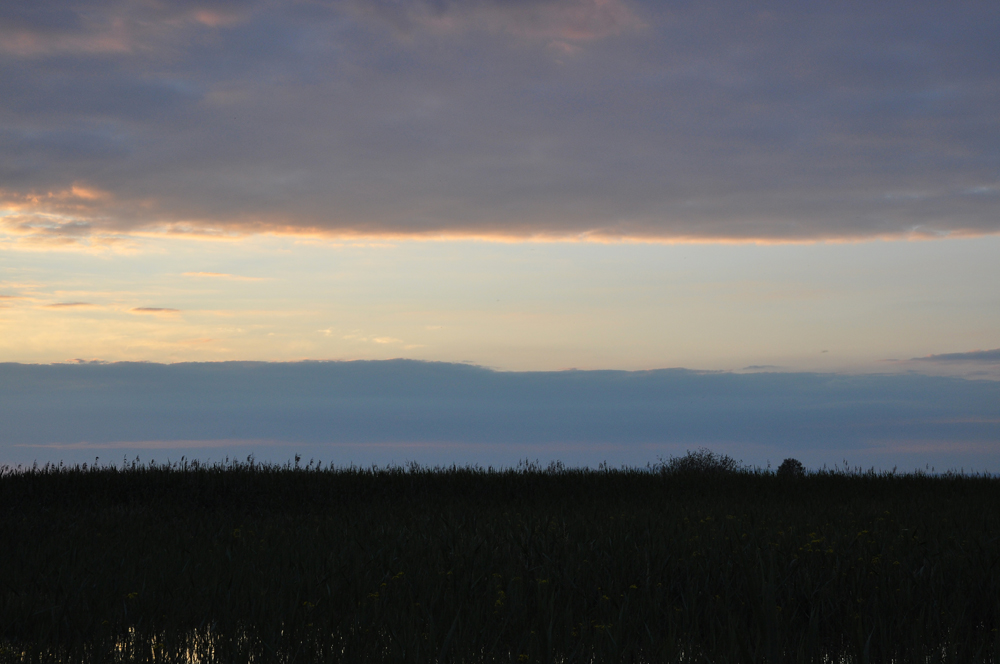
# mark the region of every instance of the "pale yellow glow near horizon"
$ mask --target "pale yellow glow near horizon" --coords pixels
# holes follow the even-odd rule
[[[77,251],[71,247],[34,251],[5,250],[0,275],[0,361],[47,363],[83,359],[171,362],[238,360],[415,359],[473,363],[509,370],[692,368],[710,370],[741,370],[750,366],[813,371],[956,371],[989,377],[996,368],[912,362],[913,357],[1000,347],[1000,269],[995,262],[1000,238],[767,245],[429,241],[334,243],[313,239],[259,235],[232,241],[206,241],[191,238],[132,237],[129,250]]]

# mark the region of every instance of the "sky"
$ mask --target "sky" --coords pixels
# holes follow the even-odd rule
[[[0,2],[0,361],[40,367],[95,362],[190,366],[215,362],[267,362],[308,375],[313,362],[410,360],[522,377],[549,376],[560,399],[558,372],[574,369],[604,395],[603,371],[648,372],[670,368],[763,382],[776,409],[795,380],[855,380],[856,401],[869,403],[878,380],[912,380],[922,405],[946,383],[988,398],[1000,376],[1000,77],[1000,7],[992,3],[702,3],[619,0],[416,0],[246,1],[70,0],[60,3]],[[116,442],[87,428],[43,441],[22,428],[0,428],[0,461],[69,456],[68,448],[14,446],[181,440],[177,431],[123,427]],[[947,465],[946,445],[955,445],[954,460],[999,471],[1000,429],[993,423],[971,448],[966,435],[937,428],[932,440],[903,425],[890,437]],[[669,451],[700,440],[766,460],[748,433],[710,428],[710,434],[673,434],[665,411],[650,416],[646,443]],[[578,459],[640,462],[636,439],[608,434]],[[430,460],[488,458],[453,447],[480,440],[467,428],[440,425],[452,453],[425,452]],[[538,419],[537,431],[559,431],[521,451],[571,443],[580,430],[566,420],[555,428]],[[845,433],[811,456],[815,463],[837,463],[859,441]],[[207,427],[183,440],[242,440]],[[605,421],[621,421],[628,404],[610,399]],[[872,437],[869,458],[889,464],[893,457]],[[350,453],[352,462],[387,458],[373,447]],[[479,421],[453,399],[454,422]],[[320,440],[288,430],[288,443],[319,445]],[[192,394],[202,389],[201,373],[182,373]],[[14,371],[0,388],[17,391],[22,377]],[[1000,405],[974,416],[1000,421]],[[370,440],[389,440],[372,424]]]

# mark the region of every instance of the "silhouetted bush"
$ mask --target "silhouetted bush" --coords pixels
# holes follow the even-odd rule
[[[670,473],[697,474],[711,474],[732,473],[742,469],[741,463],[727,455],[715,453],[706,448],[701,448],[695,452],[689,451],[682,457],[671,457],[662,467],[663,472]]]

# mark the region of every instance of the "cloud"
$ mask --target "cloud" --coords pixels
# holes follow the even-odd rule
[[[37,59],[58,56],[109,56],[132,55],[170,44],[172,34],[183,26],[200,26],[216,28],[238,22],[246,8],[230,2],[208,0],[174,3],[135,3],[110,0],[95,3],[82,0],[71,0],[56,7],[40,8],[29,4],[9,5],[0,10],[0,51],[17,57]]]
[[[417,0],[405,3],[359,2],[353,5],[354,11],[384,20],[395,28],[408,33],[418,29],[429,30],[437,34],[473,31],[500,32],[523,38],[561,43],[602,39],[640,28],[644,25],[628,2],[620,0],[525,0],[517,2],[506,2],[502,0],[464,0],[441,2]]]
[[[995,116],[1000,96],[994,64],[1000,57],[995,31],[1000,11],[993,3],[886,2],[864,13],[843,2],[819,7],[787,0],[764,8],[717,3],[669,3],[614,0],[439,0],[291,3],[194,1],[179,3],[80,0],[63,3],[5,3],[0,19],[0,234],[35,247],[110,245],[138,232],[225,238],[257,233],[297,234],[307,238],[480,238],[506,240],[771,242],[962,236],[999,232]]]
[[[12,458],[39,458],[41,446],[135,448],[188,449],[192,441],[244,441],[257,447],[247,453],[288,457],[290,447],[346,462],[391,457],[400,462],[424,453],[425,458],[511,463],[542,453],[565,459],[655,461],[657,456],[707,445],[750,460],[794,456],[814,467],[841,462],[845,457],[888,464],[931,464],[1000,469],[1000,381],[977,381],[917,375],[852,376],[792,373],[709,373],[681,370],[636,371],[499,372],[468,365],[393,360],[379,361],[275,363],[245,362],[161,364],[136,363],[36,365],[0,364],[0,463]]]
[[[923,357],[913,358],[913,360],[921,361],[942,362],[966,362],[989,363],[996,363],[1000,362],[1000,349],[995,349],[991,350],[981,350],[966,352],[940,354]]]
[[[31,191],[16,193],[0,188],[0,239],[18,246],[92,248],[101,250],[124,242],[120,232],[102,226],[107,221],[105,207],[112,199],[110,193],[76,184],[63,189],[43,192]]]
[[[193,277],[214,278],[239,281],[262,281],[267,279],[263,277],[252,277],[214,272],[198,271],[200,272],[184,272],[183,276]]]
[[[87,302],[60,302],[44,305],[42,305],[46,308],[66,308],[89,307],[95,306],[94,304]]]
[[[181,311],[175,308],[153,307],[136,307],[129,310],[133,313],[140,314],[171,315],[179,313]]]

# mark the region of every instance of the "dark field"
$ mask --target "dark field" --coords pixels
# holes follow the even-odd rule
[[[712,467],[582,471],[523,467],[517,470],[427,469],[338,470],[233,464],[222,467],[174,466],[4,471],[0,484],[0,661],[384,662],[820,662],[1000,662],[1000,480],[987,477],[836,473],[783,477],[767,472]]]

